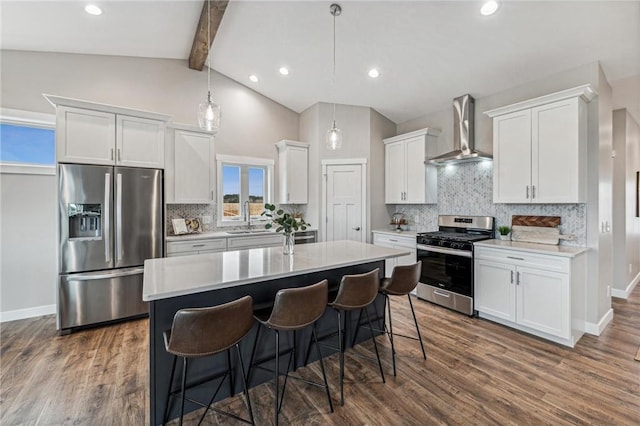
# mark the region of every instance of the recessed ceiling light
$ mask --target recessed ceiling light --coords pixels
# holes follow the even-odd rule
[[[252,74],[250,75],[249,76],[249,80],[255,83],[256,83],[260,80],[259,79],[256,75]]]
[[[374,68],[370,70],[369,69],[368,76],[372,78],[378,78],[380,74],[378,70]]]
[[[97,16],[102,14],[103,13],[101,8],[96,5],[90,4],[88,5],[86,5],[84,9],[86,13]]]
[[[481,14],[487,16],[494,14],[498,9],[499,7],[499,2],[496,0],[489,0],[484,2],[480,10]]]
[[[279,69],[279,73],[282,75],[289,75],[289,72],[288,68],[284,67],[282,67]]]

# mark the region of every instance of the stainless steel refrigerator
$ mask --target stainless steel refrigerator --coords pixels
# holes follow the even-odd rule
[[[58,329],[63,333],[79,327],[146,314],[148,310],[147,303],[142,301],[143,265],[145,259],[162,257],[163,243],[163,170],[90,165],[60,164],[58,172],[59,208],[59,252]]]

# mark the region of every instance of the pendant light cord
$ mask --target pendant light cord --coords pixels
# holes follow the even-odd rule
[[[210,68],[209,57],[211,44],[210,33],[210,0],[207,0],[207,59],[207,66],[208,70],[207,74],[208,96],[208,101],[211,102],[210,83]]]
[[[337,12],[334,8],[332,11],[333,19],[333,73],[333,80],[332,84],[333,88],[333,95],[334,99],[333,108],[333,123],[332,127],[335,128],[335,113],[336,109],[335,96],[336,92],[335,88],[336,84],[336,16]]]

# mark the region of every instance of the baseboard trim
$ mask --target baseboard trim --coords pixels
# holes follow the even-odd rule
[[[39,306],[29,308],[14,310],[10,311],[0,312],[0,323],[36,317],[45,315],[56,314],[56,304],[51,305],[47,305]]]
[[[585,332],[592,335],[599,336],[604,330],[613,318],[613,310],[611,307],[600,320],[596,323],[585,322]]]
[[[613,288],[611,292],[612,297],[627,299],[636,286],[640,280],[640,273],[638,273],[627,286],[624,290],[620,289],[617,289]]]

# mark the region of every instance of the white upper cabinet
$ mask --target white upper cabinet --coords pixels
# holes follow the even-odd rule
[[[426,128],[420,130],[390,138],[384,139],[385,149],[385,204],[418,204],[437,203],[437,170],[435,166],[425,165],[426,158],[435,155],[436,139],[441,131],[434,129]]]
[[[585,103],[597,95],[589,84],[538,98],[485,112],[489,116],[493,118],[494,168],[494,203],[586,203],[587,164],[586,153],[587,112]]]
[[[308,143],[287,140],[283,140],[275,144],[278,151],[278,203],[283,204],[308,204]]]
[[[166,122],[170,119],[168,115],[117,107],[55,96],[44,95],[56,108],[57,113],[56,128],[56,156],[58,162],[154,168],[165,168],[165,136]]]
[[[166,202],[182,204],[205,204],[214,202],[215,174],[215,161],[213,133],[203,131],[195,127],[173,124],[169,130],[167,140],[167,158],[165,176]]]

